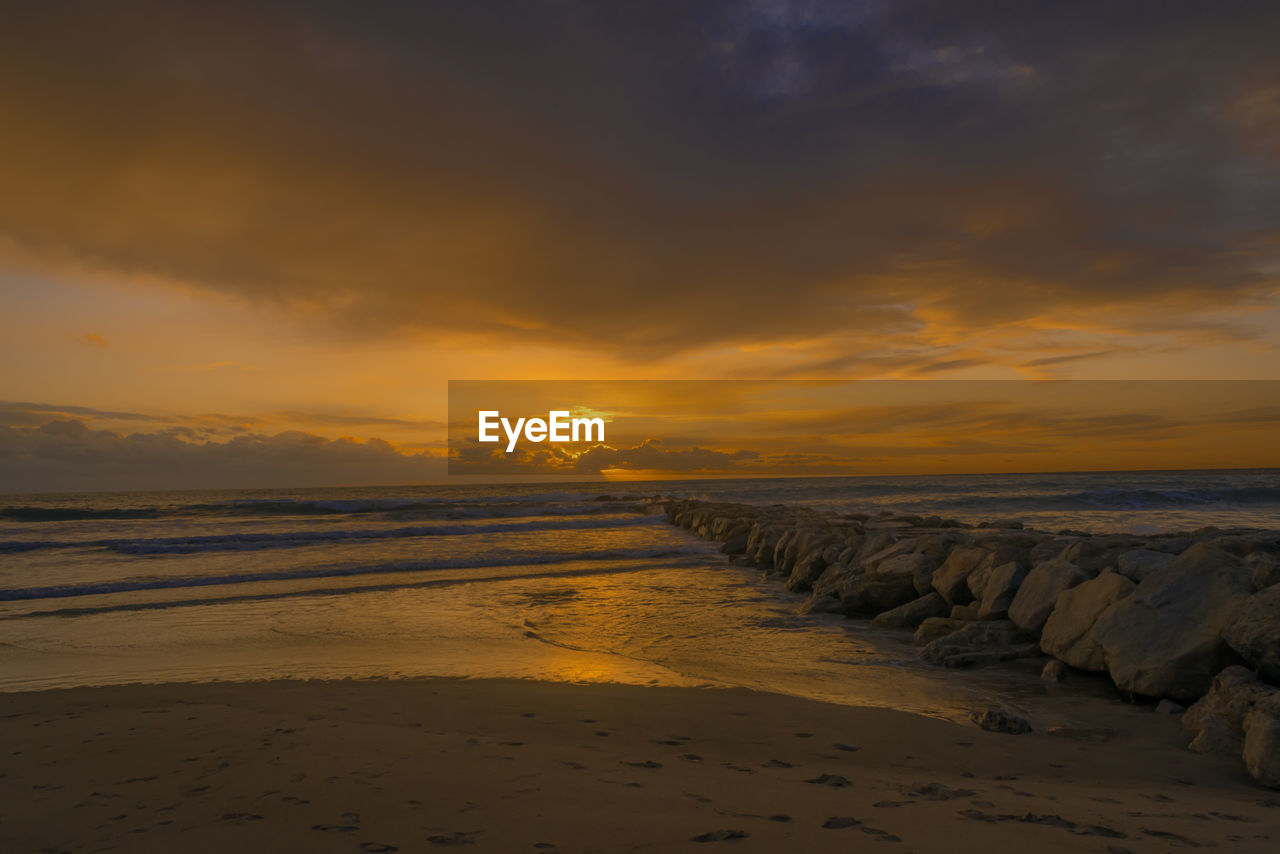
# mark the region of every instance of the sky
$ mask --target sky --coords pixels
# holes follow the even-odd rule
[[[1280,379],[1280,7],[1273,3],[706,2],[176,2],[16,4],[0,20],[0,491],[412,482],[443,477],[449,379],[720,379]],[[652,437],[679,449],[657,423]]]

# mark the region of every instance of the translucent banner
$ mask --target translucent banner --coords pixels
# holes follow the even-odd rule
[[[633,478],[906,474],[1280,467],[1280,381],[786,381],[690,381],[452,381],[449,385],[449,474],[454,475],[510,475]]]

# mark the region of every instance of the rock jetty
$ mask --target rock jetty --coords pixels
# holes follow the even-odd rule
[[[891,514],[839,514],[800,507],[750,505],[683,499],[663,503],[669,521],[717,543],[733,563],[756,567],[791,590],[810,594],[802,609],[871,620],[877,626],[914,632],[922,660],[939,666],[968,667],[1021,658],[1051,656],[1045,671],[1059,678],[1071,668],[1108,674],[1122,692],[1163,702],[1162,709],[1190,706],[1182,717],[1194,750],[1238,755],[1259,784],[1280,787],[1280,531],[1205,528],[1188,534],[1148,536],[1035,531],[1015,521],[966,524],[950,519]]]

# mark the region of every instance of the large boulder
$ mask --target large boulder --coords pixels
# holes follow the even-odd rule
[[[785,586],[788,590],[801,592],[811,590],[814,582],[818,579],[829,564],[827,558],[822,549],[813,549],[795,560]]]
[[[1251,571],[1255,590],[1261,590],[1280,583],[1280,561],[1274,553],[1258,551],[1250,554],[1245,558],[1245,562]]]
[[[975,601],[981,601],[985,594],[986,587],[996,570],[1010,563],[1017,563],[1024,566],[1029,565],[1028,558],[1040,536],[1017,533],[1003,532],[998,536],[982,538],[973,544],[988,551],[987,557],[967,576],[966,583]]]
[[[1254,594],[1247,599],[1223,631],[1223,637],[1227,644],[1265,679],[1280,683],[1280,583]]]
[[[944,616],[927,618],[919,626],[914,635],[914,642],[920,645],[925,645],[937,639],[953,633],[971,624],[971,621],[954,619]]]
[[[1269,701],[1256,705],[1248,714],[1244,723],[1245,736],[1242,754],[1247,770],[1256,781],[1268,787],[1280,788],[1280,697],[1273,697]]]
[[[878,615],[872,621],[877,627],[902,628],[915,628],[929,618],[945,616],[949,610],[946,602],[938,592],[932,591],[926,595]]]
[[[1117,572],[1136,583],[1140,582],[1157,569],[1163,568],[1174,559],[1173,555],[1144,548],[1139,548],[1122,552],[1118,555],[1117,564]]]
[[[998,620],[1007,618],[1009,608],[1027,574],[1021,564],[1012,561],[994,568],[982,586],[982,593],[976,616],[980,620]]]
[[[936,565],[940,565],[963,540],[963,535],[958,532],[952,531],[944,533],[935,534],[919,539],[917,551],[934,559]]]
[[[967,604],[974,598],[967,584],[967,576],[978,567],[988,555],[987,550],[980,548],[956,548],[932,575],[932,586],[950,605]]]
[[[862,569],[868,560],[875,557],[884,550],[893,546],[899,540],[896,531],[886,530],[873,530],[868,531],[854,557],[852,564]]]
[[[812,584],[812,592],[820,596],[827,596],[838,597],[840,590],[849,579],[859,574],[853,568],[838,562],[828,566]]]
[[[863,564],[870,570],[879,564],[890,559],[910,554],[916,550],[916,539],[911,537],[905,537],[891,543],[863,560]]]
[[[1103,569],[1115,565],[1118,553],[1121,548],[1116,540],[1100,538],[1084,538],[1071,543],[1062,551],[1060,557],[1064,560],[1074,565],[1087,576],[1094,577]]]
[[[1036,544],[1031,550],[1028,556],[1028,563],[1033,566],[1047,561],[1060,555],[1075,539],[1059,537],[1049,537]]]
[[[1074,564],[1060,556],[1040,564],[1033,568],[1022,583],[1009,607],[1009,618],[1025,632],[1039,633],[1053,609],[1059,594],[1087,580],[1086,575]]]
[[[807,526],[795,529],[788,535],[784,535],[775,548],[773,572],[789,575],[788,586],[792,589],[803,589],[820,575],[826,564],[821,554],[827,546],[834,541],[834,537],[827,527]],[[797,586],[791,587],[794,579]]]
[[[746,554],[748,541],[750,537],[750,531],[744,529],[733,534],[726,539],[721,549],[721,552],[732,557]]]
[[[1280,692],[1258,679],[1254,673],[1242,666],[1232,666],[1226,668],[1214,677],[1209,691],[1186,711],[1181,720],[1182,727],[1195,734],[1188,747],[1197,752],[1239,756],[1243,743],[1245,718],[1255,706],[1277,696]]]
[[[800,605],[799,614],[844,614],[839,598],[832,594],[814,592]]]
[[[1232,662],[1232,655],[1221,634],[1252,590],[1249,570],[1238,559],[1206,542],[1193,546],[1164,568],[1158,569],[1141,582],[1131,596],[1110,606],[1098,619],[1092,631],[1093,639],[1102,646],[1113,681],[1122,689],[1139,694],[1183,700],[1196,699],[1208,690],[1213,675]]]
[[[953,667],[965,667],[1040,655],[1039,645],[1032,638],[1009,621],[969,622],[962,628],[930,642],[920,651],[920,658],[929,663]]]
[[[920,552],[909,552],[895,555],[879,562],[867,571],[869,575],[906,577],[912,579],[913,587],[919,596],[930,591],[929,581],[938,562],[933,558]]]
[[[841,607],[845,614],[852,617],[871,617],[905,604],[917,597],[913,579],[909,576],[878,576],[864,574],[846,581],[840,589],[839,596]]]
[[[1043,627],[1040,644],[1043,651],[1058,658],[1079,669],[1104,672],[1107,668],[1102,647],[1090,634],[1097,619],[1107,608],[1131,594],[1137,585],[1122,575],[1108,571],[1059,594],[1054,608]]]

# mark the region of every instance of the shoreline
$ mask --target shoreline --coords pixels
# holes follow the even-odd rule
[[[899,711],[844,706],[735,688],[665,688],[504,680],[423,679],[403,681],[263,682],[109,686],[6,694],[0,746],[8,758],[0,784],[6,816],[0,834],[9,850],[213,850],[418,851],[462,845],[476,851],[704,850],[693,838],[727,831],[734,850],[845,850],[877,839],[889,851],[990,851],[993,846],[1039,844],[1056,851],[1162,851],[1191,844],[1247,851],[1273,849],[1280,800],[1252,784],[1236,761],[1174,749],[1182,736],[1172,716],[1124,714],[1127,724],[1105,732],[1003,734]]]

